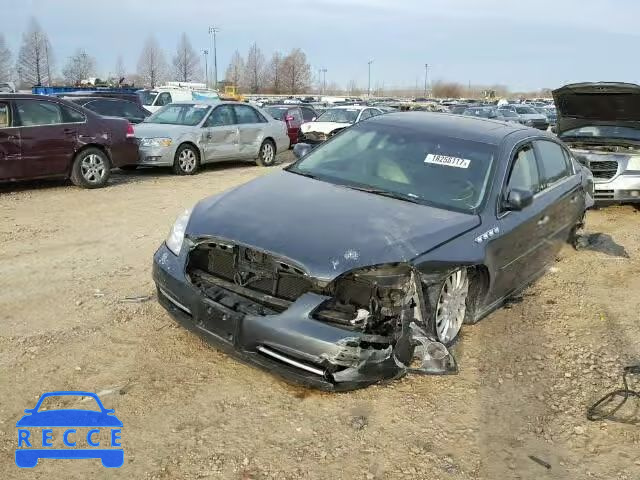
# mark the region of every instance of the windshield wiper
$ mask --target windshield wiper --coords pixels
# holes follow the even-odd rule
[[[395,192],[385,190],[373,187],[358,186],[352,185],[342,185],[348,188],[369,193],[387,197],[418,204],[423,204],[419,201],[419,197],[411,194],[403,194]]]
[[[298,170],[290,169],[286,169],[286,171],[302,176],[314,179],[318,179],[318,177],[316,175]]]

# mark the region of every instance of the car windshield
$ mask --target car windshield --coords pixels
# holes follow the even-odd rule
[[[141,101],[144,106],[151,106],[153,103],[159,92],[147,90],[142,90],[137,92],[138,96],[140,97]]]
[[[41,412],[49,410],[61,410],[76,409],[96,411],[101,411],[101,409],[94,397],[85,397],[77,395],[51,395],[44,398],[37,411]]]
[[[267,113],[277,120],[284,120],[285,115],[289,108],[285,107],[267,107],[266,109]]]
[[[405,200],[463,212],[471,212],[478,208],[483,199],[490,174],[496,149],[494,145],[448,137],[430,135],[428,131],[386,124],[363,122],[343,132],[330,141],[310,153],[290,168],[292,172],[348,187],[370,189],[372,193],[391,194]]]
[[[615,126],[596,125],[592,126],[585,126],[578,128],[565,131],[560,134],[560,138],[596,138],[619,139],[636,141],[640,141],[640,130],[635,128],[620,126]]]
[[[317,119],[318,122],[350,123],[354,123],[356,120],[360,111],[361,110],[356,109],[336,108],[332,108],[327,110],[320,115]]]
[[[521,106],[517,106],[519,107],[515,107],[517,113],[520,114],[537,114],[538,112],[532,108],[531,107]]]
[[[171,104],[164,107],[157,112],[146,119],[143,123],[166,124],[189,126],[196,126],[204,119],[211,107],[210,105],[188,104]]]

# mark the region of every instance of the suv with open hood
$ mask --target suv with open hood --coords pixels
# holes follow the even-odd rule
[[[640,202],[640,85],[625,83],[602,82],[600,83],[581,83],[567,85],[553,92],[558,114],[557,127],[557,134],[570,148],[578,161],[592,171],[595,183],[595,199],[601,201],[625,201]]]

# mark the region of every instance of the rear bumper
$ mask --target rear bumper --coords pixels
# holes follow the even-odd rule
[[[138,163],[138,146],[134,139],[128,139],[127,141],[112,145],[110,149],[111,159],[113,167],[117,167],[134,164]]]
[[[240,360],[277,374],[289,381],[328,391],[343,391],[356,389],[404,375],[408,370],[396,359],[395,348],[406,348],[406,343],[372,348],[369,336],[360,332],[344,329],[312,318],[312,312],[328,298],[311,292],[303,294],[284,311],[260,315],[240,313],[255,305],[251,300],[219,287],[208,287],[206,295],[187,280],[185,274],[186,253],[176,257],[163,244],[154,255],[153,278],[157,286],[159,302],[179,324],[201,336],[213,345]],[[447,371],[429,373],[452,373],[456,363],[451,359]]]
[[[594,185],[595,191],[595,198],[596,202],[640,202],[640,173],[636,174],[632,174],[622,173],[611,180],[604,182],[596,181]]]

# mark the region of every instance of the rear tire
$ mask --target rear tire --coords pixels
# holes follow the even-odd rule
[[[81,151],[75,156],[70,178],[73,184],[80,187],[91,189],[104,187],[107,183],[110,177],[111,169],[111,163],[108,157],[101,149],[91,147]]]
[[[192,175],[198,172],[200,167],[200,158],[199,151],[191,145],[183,144],[177,150],[174,159],[173,170],[176,175]]]
[[[268,139],[262,143],[259,151],[259,155],[255,163],[260,166],[267,167],[274,165],[275,161],[276,153],[276,148],[274,142]]]

